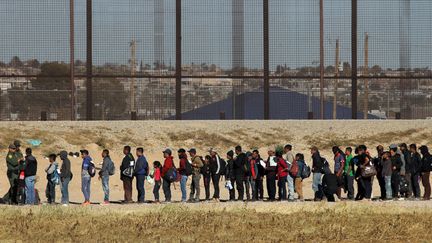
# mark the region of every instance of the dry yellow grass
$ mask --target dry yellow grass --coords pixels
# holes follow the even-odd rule
[[[46,206],[34,208],[22,208],[0,207],[0,240],[47,241],[78,241],[165,242],[277,242],[284,241],[307,242],[373,242],[391,241],[396,242],[426,242],[432,240],[432,235],[428,233],[432,211],[422,207],[403,207],[392,204],[383,204],[339,203],[335,204],[319,203],[296,204],[282,203],[258,203],[252,204],[235,203],[231,204],[201,204],[183,205],[179,204],[165,205],[124,206],[79,208],[75,207],[67,208]]]

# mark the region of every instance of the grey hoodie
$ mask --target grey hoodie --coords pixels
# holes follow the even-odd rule
[[[60,153],[60,157],[63,162],[62,163],[60,171],[60,176],[62,180],[67,178],[71,178],[72,176],[71,167],[71,163],[69,159],[68,160],[68,155],[66,151],[61,151]]]

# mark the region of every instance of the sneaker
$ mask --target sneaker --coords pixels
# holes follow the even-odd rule
[[[63,207],[68,207],[70,205],[68,204],[62,204]]]
[[[84,201],[86,202],[82,203],[82,206],[89,206],[90,204],[90,202],[88,201]]]
[[[111,203],[109,201],[105,201],[102,203],[100,204],[104,206],[105,205],[109,205]]]

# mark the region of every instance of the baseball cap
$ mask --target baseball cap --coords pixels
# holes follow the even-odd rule
[[[191,150],[190,148],[188,152],[191,153],[196,153],[196,149],[195,148],[191,148]]]
[[[172,154],[172,151],[171,150],[167,148],[168,149],[166,149],[162,152],[170,155]]]
[[[185,149],[181,148],[178,150],[178,153],[185,153],[187,151]]]
[[[20,147],[21,146],[21,142],[19,140],[15,140],[13,144],[16,146],[14,147]]]
[[[16,146],[14,144],[10,144],[8,148],[11,149],[16,149]]]
[[[79,153],[84,154],[89,154],[88,150],[84,149],[79,151],[81,152]]]

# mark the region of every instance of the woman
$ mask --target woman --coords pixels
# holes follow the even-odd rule
[[[283,159],[282,154],[281,152],[276,152],[277,164],[277,173],[278,181],[279,195],[279,199],[280,201],[288,199],[287,198],[287,191],[286,187],[287,181],[288,171],[288,167],[287,162]]]
[[[211,157],[210,155],[206,155],[205,158],[203,166],[201,169],[201,171],[203,175],[204,180],[205,192],[206,197],[205,200],[210,200],[210,182],[211,178],[210,167],[210,163]]]
[[[363,172],[362,175],[360,179],[362,184],[364,188],[364,195],[363,195],[367,200],[371,200],[372,190],[372,182],[373,176],[363,176]],[[362,154],[360,157],[361,170],[364,170],[368,168],[366,167],[372,167],[373,169],[373,164],[372,164],[370,156],[369,156],[366,154]]]

